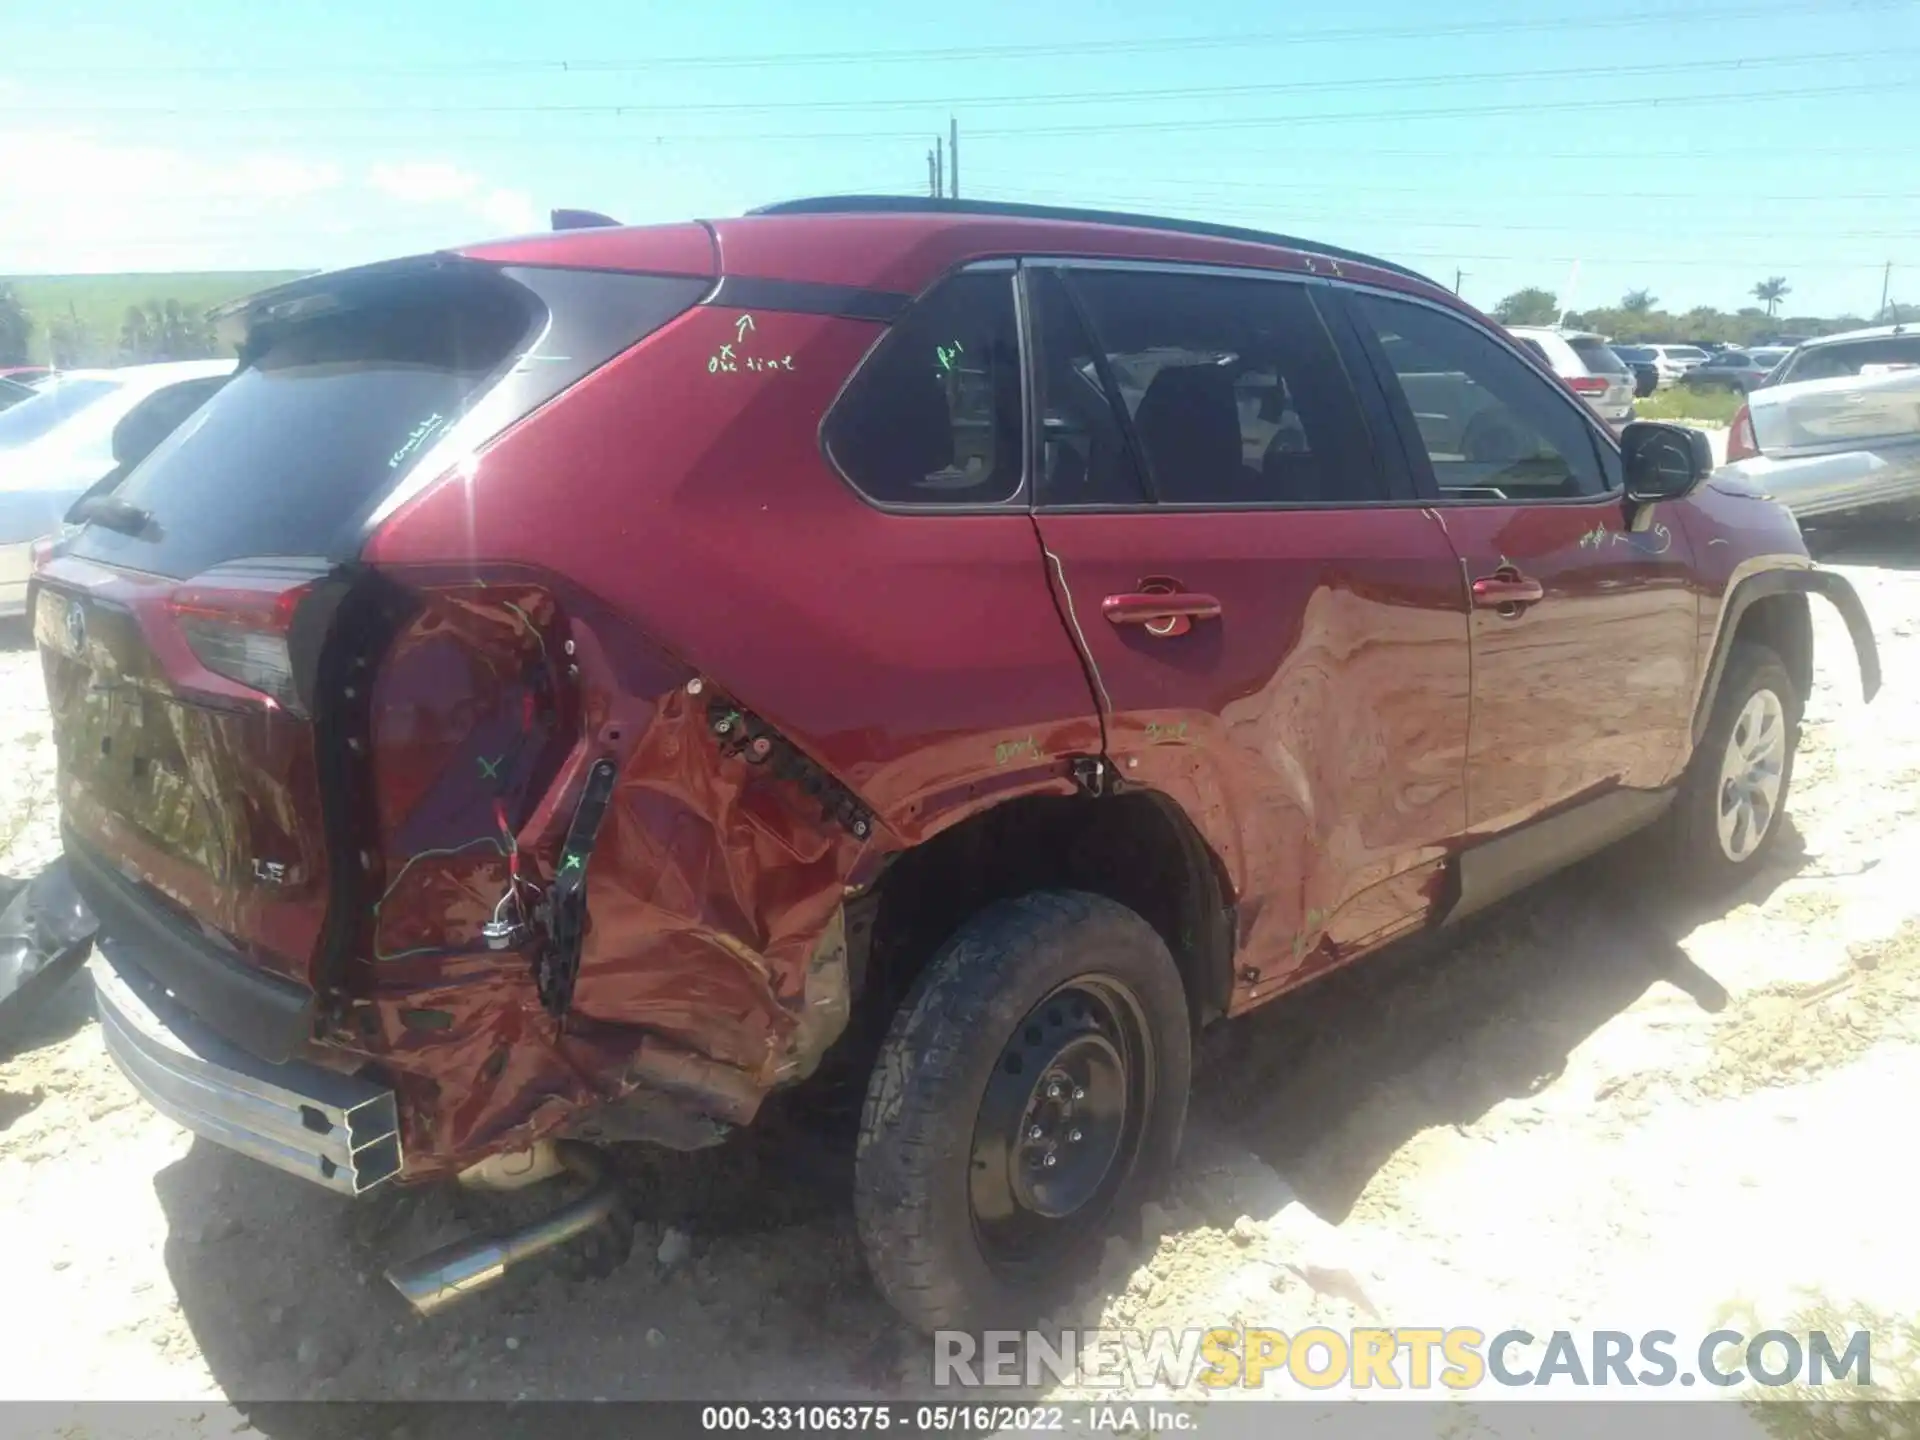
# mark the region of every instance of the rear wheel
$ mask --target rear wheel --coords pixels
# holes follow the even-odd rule
[[[1788,798],[1803,702],[1779,656],[1765,646],[1737,641],[1727,661],[1710,722],[1690,763],[1670,817],[1677,862],[1703,885],[1731,886],[1760,868],[1777,842]]]
[[[1017,1324],[1045,1310],[1094,1266],[1106,1236],[1129,1223],[1170,1172],[1184,1120],[1190,1064],[1189,1016],[1180,976],[1162,938],[1139,915],[1109,899],[1077,892],[1038,892],[991,906],[964,925],[935,955],[896,1018],[869,1083],[856,1161],[856,1214],[865,1252],[881,1290],[910,1321],[927,1330]]]

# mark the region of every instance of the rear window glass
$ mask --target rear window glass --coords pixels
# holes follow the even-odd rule
[[[0,451],[38,440],[91,405],[120,388],[119,382],[105,379],[83,378],[41,384],[30,399],[23,400],[0,413]]]
[[[348,307],[298,322],[271,336],[223,390],[163,441],[115,492],[123,501],[150,511],[155,525],[136,537],[93,524],[75,542],[75,553],[183,578],[234,558],[333,553],[416,456],[457,419],[479,383],[518,348],[535,318],[529,295],[514,286],[437,278],[367,309]]]
[[[1008,500],[1020,489],[1023,455],[1020,358],[1010,275],[992,272],[961,275],[947,281],[895,323],[829,417],[825,431],[826,450],[847,479],[864,494],[881,503],[937,506],[991,504]]]
[[[1599,340],[1587,338],[1575,338],[1568,341],[1589,372],[1594,374],[1625,373],[1628,368],[1608,345]]]
[[[71,553],[158,574],[186,577],[233,560],[293,555],[346,559],[359,552],[367,523],[446,471],[446,463],[419,464],[438,446],[477,447],[692,306],[711,285],[710,278],[488,266],[435,260],[375,266],[322,279],[328,290],[294,299],[290,306],[326,305],[299,318],[254,327],[233,380],[159,444],[112,493],[152,517],[137,535],[90,523],[71,541]],[[538,337],[541,363],[512,363]]]
[[[1866,367],[1906,368],[1920,365],[1920,334],[1886,337],[1814,347],[1803,351],[1781,379],[1793,382],[1859,376]]]
[[[1629,363],[1653,363],[1656,357],[1655,352],[1647,347],[1617,345],[1612,347],[1614,353],[1621,359]]]

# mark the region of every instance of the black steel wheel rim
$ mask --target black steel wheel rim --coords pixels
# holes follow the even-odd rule
[[[1151,1099],[1151,1043],[1140,1001],[1127,984],[1108,976],[1088,975],[1073,979],[1045,996],[1015,1028],[996,1061],[977,1114],[970,1150],[969,1201],[976,1236],[989,1263],[1017,1267],[1051,1257],[1093,1236],[1135,1163]]]

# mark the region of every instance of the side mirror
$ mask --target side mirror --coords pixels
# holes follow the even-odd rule
[[[1632,422],[1621,433],[1626,499],[1634,505],[1683,499],[1715,468],[1710,444],[1704,432],[1682,426],[1651,422]]]

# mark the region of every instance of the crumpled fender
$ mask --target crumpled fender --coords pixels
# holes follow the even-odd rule
[[[1759,570],[1737,581],[1724,599],[1713,650],[1695,709],[1692,728],[1694,742],[1698,744],[1710,719],[1719,684],[1743,613],[1756,601],[1787,592],[1821,596],[1834,606],[1845,623],[1854,647],[1862,681],[1863,700],[1871,704],[1882,686],[1882,671],[1869,616],[1852,585],[1844,576],[1808,563]]]

